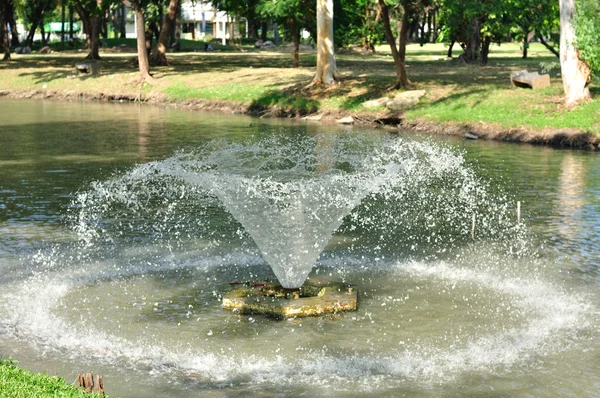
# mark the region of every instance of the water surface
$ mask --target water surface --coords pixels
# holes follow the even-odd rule
[[[474,396],[600,396],[599,322],[600,270],[598,259],[600,224],[600,160],[595,153],[391,133],[380,130],[318,125],[128,105],[1,100],[4,117],[0,119],[0,355],[18,359],[23,366],[74,380],[77,374],[89,371],[104,375],[107,393],[124,397],[163,396]],[[318,174],[332,168],[351,173],[352,163],[339,161],[343,145],[368,157],[379,147],[390,157],[402,151],[400,164],[420,166],[393,189],[394,195],[366,195],[330,237],[310,276],[342,280],[359,286],[360,311],[327,317],[278,321],[223,312],[218,301],[233,280],[261,280],[275,278],[250,229],[224,200],[181,178],[189,161],[202,162],[208,149],[224,158],[256,153],[247,148],[275,148],[295,145],[317,163],[309,171]],[[129,185],[133,174],[155,167],[161,176],[145,176],[138,185]],[[268,166],[276,170],[294,169],[284,162]],[[475,242],[471,241],[472,214],[476,214]],[[521,201],[521,225],[517,225],[516,202]],[[285,178],[304,181],[296,171]]]

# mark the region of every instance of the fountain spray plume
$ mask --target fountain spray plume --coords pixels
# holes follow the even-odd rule
[[[417,219],[420,209],[410,208],[406,203],[420,203],[424,207],[437,203],[457,213],[474,214],[482,209],[479,202],[484,189],[466,166],[462,157],[443,147],[386,137],[344,135],[326,139],[319,137],[298,137],[283,143],[274,138],[248,144],[214,141],[194,152],[181,152],[170,158],[138,166],[129,172],[107,181],[92,184],[89,190],[78,196],[76,228],[81,237],[88,242],[99,239],[116,239],[128,235],[123,229],[148,231],[146,238],[163,239],[176,237],[175,244],[182,244],[181,236],[193,237],[190,231],[219,245],[244,242],[253,241],[283,287],[294,290],[302,285],[332,236],[337,230],[381,229],[381,246],[399,238],[386,235],[386,230],[397,232],[411,223],[401,213],[412,212]],[[469,236],[470,222],[454,215],[448,218],[457,235]],[[374,216],[362,217],[362,207],[374,207],[382,207]],[[228,214],[215,223],[214,217],[202,217],[216,209]],[[482,220],[478,226],[480,235],[491,228]],[[424,192],[436,192],[440,197],[418,197]]]

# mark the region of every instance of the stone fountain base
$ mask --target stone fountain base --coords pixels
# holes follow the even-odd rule
[[[308,279],[303,286],[298,289],[286,289],[278,285],[266,283],[232,283],[241,286],[225,295],[222,301],[223,308],[246,314],[260,314],[280,318],[316,316],[346,311],[353,311],[357,309],[357,289],[353,286],[341,283],[314,279]]]

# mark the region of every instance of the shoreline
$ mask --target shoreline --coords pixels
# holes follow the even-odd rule
[[[379,128],[399,129],[434,135],[440,135],[513,143],[517,143],[570,149],[595,150],[600,149],[600,135],[571,128],[546,128],[538,130],[522,127],[503,127],[498,125],[483,123],[440,122],[419,118],[412,120],[405,119],[403,114],[397,114],[384,111],[378,112],[359,112],[325,111],[309,114],[293,108],[285,109],[277,106],[261,107],[226,101],[215,101],[195,99],[182,100],[172,100],[152,95],[145,98],[129,94],[114,94],[79,92],[72,90],[55,91],[51,90],[0,90],[0,98],[21,99],[47,99],[59,101],[90,101],[124,103],[133,103],[137,102],[154,106],[169,107],[194,111],[213,111],[237,114],[263,118],[282,118],[302,120],[313,123],[334,124],[341,118],[352,117],[355,125]],[[309,117],[319,115],[318,119]]]

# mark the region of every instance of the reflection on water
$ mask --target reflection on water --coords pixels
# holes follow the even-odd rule
[[[2,110],[22,117],[0,119],[0,295],[0,356],[13,356],[25,366],[73,380],[76,374],[88,370],[105,376],[108,393],[125,397],[250,396],[597,396],[600,383],[599,331],[600,273],[600,158],[594,153],[424,137],[413,138],[441,154],[445,149],[464,162],[450,178],[431,179],[415,172],[423,189],[408,190],[391,215],[385,198],[371,196],[353,215],[371,217],[380,227],[346,222],[328,244],[311,275],[327,278],[343,278],[359,286],[361,308],[356,313],[275,323],[260,317],[245,317],[222,311],[218,299],[232,280],[261,280],[274,277],[261,255],[223,205],[203,196],[190,201],[185,185],[157,180],[150,191],[179,193],[172,196],[148,195],[142,207],[146,218],[134,219],[140,211],[115,210],[112,218],[97,219],[99,227],[112,233],[87,248],[64,216],[82,211],[75,195],[93,192],[89,185],[115,181],[139,164],[170,159],[177,150],[195,150],[221,139],[246,145],[269,138],[285,143],[295,142],[294,137],[314,136],[314,147],[307,151],[317,173],[349,168],[336,153],[336,143],[347,134],[338,127],[301,124],[124,105],[11,101],[1,100]],[[475,185],[473,190],[495,203],[465,210],[455,188],[463,172],[474,173],[488,184]],[[477,211],[482,234],[474,245],[469,238],[471,212]],[[523,228],[513,229],[517,199],[522,202]],[[386,136],[384,131],[366,130],[365,137]],[[123,189],[125,199],[139,191]],[[493,234],[495,227],[508,229]]]
[[[584,195],[586,176],[585,166],[582,158],[577,158],[570,154],[566,154],[561,163],[561,171],[559,180],[557,196],[558,214],[558,219],[563,220],[558,230],[566,239],[573,240],[582,234],[582,230],[585,229],[585,221],[581,212],[586,205]]]

